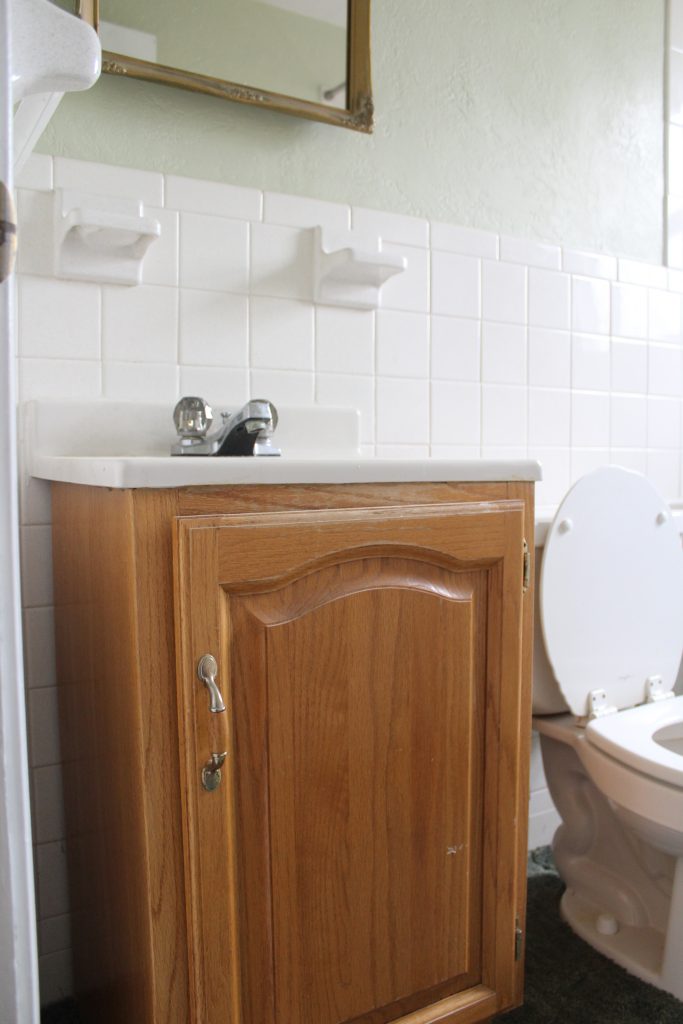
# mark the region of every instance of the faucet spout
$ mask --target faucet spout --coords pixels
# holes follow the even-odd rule
[[[278,456],[282,453],[271,441],[278,422],[277,410],[271,401],[263,399],[252,399],[235,413],[221,413],[221,425],[211,433],[207,432],[213,420],[212,410],[203,399],[189,396],[181,399],[174,410],[174,420],[180,439],[172,446],[171,455],[247,456]]]

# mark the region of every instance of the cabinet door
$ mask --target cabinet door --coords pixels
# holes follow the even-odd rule
[[[196,994],[196,1021],[202,1024],[418,1024],[485,1019],[513,1001],[521,966],[514,962],[519,761],[523,507],[513,502],[181,519],[178,524],[176,566],[179,630],[179,687],[190,947]],[[197,678],[196,665],[206,652],[215,656],[226,713],[210,713],[208,691]],[[220,786],[209,792],[202,786],[202,768],[213,752],[227,751]]]

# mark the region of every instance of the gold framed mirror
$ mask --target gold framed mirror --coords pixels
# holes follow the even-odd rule
[[[103,72],[163,84],[368,133],[373,127],[370,48],[370,0],[203,0],[199,5],[182,0],[74,0],[77,14],[94,26],[100,35],[103,48]]]

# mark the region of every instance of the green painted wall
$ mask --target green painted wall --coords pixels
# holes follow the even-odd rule
[[[173,89],[106,76],[88,93],[67,95],[39,145],[42,152],[235,183],[441,219],[455,223],[656,261],[661,261],[663,212],[663,72],[665,0],[373,0],[373,77],[377,128],[371,137]]]

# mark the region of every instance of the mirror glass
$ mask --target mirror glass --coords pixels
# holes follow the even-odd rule
[[[369,0],[76,0],[78,12],[98,28],[104,52],[103,71],[160,82],[367,131],[372,128],[372,104],[370,96]]]

